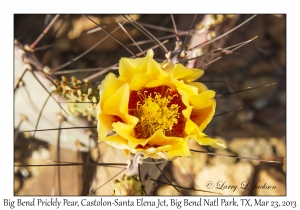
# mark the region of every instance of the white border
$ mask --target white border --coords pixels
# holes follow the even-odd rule
[[[1,70],[3,76],[1,82],[1,108],[2,112],[1,121],[1,130],[4,134],[1,135],[1,177],[0,206],[4,205],[3,198],[14,200],[22,197],[13,197],[13,109],[13,25],[13,13],[50,13],[87,13],[286,13],[287,15],[287,89],[287,156],[288,160],[287,167],[287,196],[279,197],[261,197],[265,200],[276,200],[280,202],[284,200],[298,200],[298,205],[300,205],[298,197],[300,186],[297,179],[300,175],[299,165],[298,161],[299,157],[299,149],[298,145],[300,140],[297,132],[299,121],[299,89],[297,80],[299,72],[299,55],[298,51],[299,47],[299,16],[298,7],[295,1],[252,1],[222,1],[218,0],[210,1],[193,1],[189,0],[181,1],[159,1],[155,0],[149,1],[96,1],[73,1],[73,6],[71,1],[52,0],[48,2],[44,1],[14,1],[6,2],[1,4],[1,27],[2,31],[0,39],[1,47]],[[67,197],[67,199],[74,200],[81,200],[81,197]],[[150,196],[149,200],[157,200],[158,198]],[[33,198],[30,197],[23,197],[25,201]],[[142,208],[135,206],[130,209],[135,209]],[[155,209],[152,207],[145,207],[145,209]],[[111,197],[104,197],[107,199],[115,199]],[[244,198],[246,197],[236,197],[236,199]],[[61,208],[59,209],[67,209],[67,207]],[[58,199],[64,199],[63,196]],[[225,199],[231,199],[230,196]],[[185,199],[181,197],[177,199]]]

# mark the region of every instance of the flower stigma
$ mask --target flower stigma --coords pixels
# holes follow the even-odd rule
[[[145,88],[139,91],[132,91],[129,100],[129,114],[135,116],[139,119],[139,123],[134,127],[136,138],[148,138],[154,134],[157,130],[161,129],[166,136],[173,136],[184,137],[183,132],[185,124],[185,120],[181,112],[187,107],[181,102],[180,95],[175,89],[165,86],[160,86],[155,88]],[[178,125],[179,122],[180,128]]]

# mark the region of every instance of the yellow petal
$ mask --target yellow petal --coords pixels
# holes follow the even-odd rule
[[[168,77],[168,73],[161,69],[161,67],[156,61],[152,60],[151,59],[148,63],[147,70],[144,74],[138,74],[133,77],[131,82],[130,85],[130,89],[133,90],[139,90],[145,87],[153,87],[153,84],[151,85],[154,81],[158,81],[161,82],[166,80],[167,83],[166,77]],[[161,84],[166,85],[168,84],[161,83],[158,85],[154,85],[154,87],[160,86]],[[150,86],[149,84],[150,82]]]
[[[154,133],[149,139],[148,137],[148,144],[151,145],[171,145],[176,144],[181,141],[182,141],[182,138],[178,137],[169,137],[164,135],[161,129],[160,129]]]
[[[139,90],[143,88],[150,82],[157,79],[161,73],[161,70],[159,65],[154,60],[150,60],[146,69],[144,74],[139,74],[137,73],[132,79],[130,83],[130,89],[133,90]]]
[[[165,62],[161,63],[159,63],[159,64],[163,70],[167,72],[171,72],[172,70],[175,66],[173,63]]]
[[[109,115],[101,113],[98,116],[98,138],[101,138],[106,137],[109,132],[113,129],[112,124],[115,120],[116,119],[113,115]]]
[[[135,136],[134,129],[135,125],[130,125],[119,122],[115,123],[114,122],[113,127],[114,131],[123,138],[128,140],[128,144],[130,148],[134,148],[138,145],[140,145],[144,146],[147,144],[148,140],[146,139],[138,139],[133,136]]]
[[[172,147],[168,152],[169,155],[171,159],[174,157],[178,156],[185,157],[190,156],[190,151],[189,149],[186,141],[182,141],[175,145],[172,145]]]
[[[192,120],[188,119],[186,123],[185,130],[186,134],[189,135],[195,134],[194,130],[195,131],[197,128],[199,131],[199,128]]]
[[[192,85],[186,84],[182,81],[177,81],[173,83],[176,85],[176,86],[180,94],[181,93],[182,95],[182,92],[185,92],[188,96],[190,98],[193,96],[198,94],[198,90],[197,87],[196,87]]]
[[[200,77],[204,74],[204,71],[199,69],[194,68],[188,69],[190,68],[187,68],[181,64],[176,64],[174,68],[172,69],[171,73],[173,77],[179,80],[183,80],[188,82],[193,81],[199,78]]]
[[[191,96],[190,99],[191,105],[196,109],[202,109],[212,105],[213,103],[211,99],[215,96],[215,91],[209,90],[204,92],[203,92],[199,94]]]
[[[165,85],[171,87],[171,88],[175,88],[174,82],[170,76],[169,75],[165,77],[162,77],[162,78],[158,80],[158,79],[153,80],[147,83],[145,87],[149,88],[161,86]]]
[[[102,138],[99,139],[99,140],[104,142],[116,148],[121,149],[131,149],[128,146],[128,141],[117,135],[113,135],[115,136],[109,136]]]
[[[124,81],[121,80],[117,78],[116,77],[113,73],[109,73],[102,82],[100,88],[100,107],[103,108],[103,105],[106,100],[117,90],[124,84]]]
[[[186,124],[185,132],[186,132],[188,136],[189,134],[189,138],[191,138],[195,140],[198,138],[198,139],[202,138],[206,136],[199,128],[198,125],[195,124],[192,120],[188,120]]]
[[[164,145],[156,148],[153,147],[148,149],[136,149],[135,152],[142,152],[144,154],[144,158],[149,158],[147,157],[156,158],[162,158],[162,154],[160,153],[163,153],[164,155],[165,151],[171,150],[169,149],[173,147],[170,145]],[[168,158],[169,160],[169,156],[168,154]]]
[[[114,92],[104,103],[102,112],[106,114],[115,115],[121,118],[122,118],[123,121],[126,121],[126,115],[128,114],[128,110],[129,92],[130,92],[128,84],[124,84],[124,85]]]
[[[195,82],[191,83],[192,85],[198,88],[198,93],[201,93],[208,90],[208,89],[205,84],[198,82]]]
[[[218,149],[223,149],[227,148],[227,147],[223,141],[218,139],[208,138],[210,137],[205,137],[203,138],[197,139],[197,142],[201,145],[208,145]]]
[[[125,80],[126,82],[130,83],[133,77],[138,74],[142,74],[145,73],[148,67],[150,61],[154,60],[152,59],[154,54],[152,49],[150,50],[148,50],[146,57],[142,58],[131,59],[129,58],[121,58],[119,66],[119,70],[120,78]]]
[[[200,131],[203,131],[204,129],[208,124],[211,120],[215,112],[215,107],[212,105],[202,109],[193,109],[191,114],[190,119],[199,126]]]

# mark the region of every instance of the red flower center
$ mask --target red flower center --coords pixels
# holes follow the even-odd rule
[[[184,129],[185,129],[186,120],[181,111],[187,108],[182,101],[181,96],[176,89],[165,86],[160,86],[153,88],[145,88],[141,90],[137,91],[131,91],[128,106],[129,114],[140,119],[134,129],[136,138],[141,138],[145,139],[148,138],[156,132],[157,130],[162,129],[165,136],[169,136],[184,137],[185,135]]]

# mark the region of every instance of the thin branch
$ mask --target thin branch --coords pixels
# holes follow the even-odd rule
[[[30,46],[31,49],[34,49],[35,47],[44,36],[49,30],[51,27],[53,25],[60,15],[56,15],[49,24],[40,35]]]

